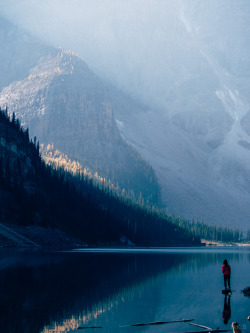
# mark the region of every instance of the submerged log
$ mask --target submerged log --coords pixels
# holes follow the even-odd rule
[[[97,327],[99,326],[92,327],[90,326],[87,326],[83,327],[78,327],[78,329],[98,329],[103,328],[101,326]]]
[[[215,330],[208,330],[196,331],[192,331],[180,332],[183,333],[207,333],[205,332],[209,333],[213,333],[218,332],[218,333],[225,332],[230,332],[230,330],[221,330],[216,328]],[[171,332],[169,333],[173,333],[175,332]]]
[[[213,329],[206,326],[201,325],[192,323],[188,324],[190,325],[202,328],[208,330],[213,330]]]
[[[185,322],[189,322],[195,320],[193,319],[182,319],[182,320],[166,321],[160,321],[145,323],[140,323],[128,325],[122,326],[119,327],[131,327],[140,326],[155,325],[159,325],[172,323]]]

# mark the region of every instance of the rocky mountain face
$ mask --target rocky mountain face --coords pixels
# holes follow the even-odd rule
[[[112,93],[89,69],[82,59],[73,53],[60,49],[55,49],[39,45],[27,36],[23,37],[22,33],[17,33],[16,29],[6,23],[2,33],[2,39],[6,39],[5,43],[7,51],[4,52],[6,60],[3,56],[3,63],[6,67],[10,67],[10,74],[4,73],[2,81],[2,91],[0,95],[0,106],[8,105],[9,111],[14,112],[24,126],[29,128],[31,136],[36,136],[40,143],[46,144],[53,144],[55,148],[97,173],[108,181],[109,180],[137,198],[141,196],[151,204],[159,203],[160,193],[156,177],[152,169],[132,146],[128,145],[121,136],[114,117],[114,108],[112,100]],[[24,70],[10,83],[15,72],[15,68],[19,66]],[[17,48],[15,43],[9,40],[8,36],[18,39]],[[19,56],[19,47],[28,57]],[[9,59],[11,54],[11,65]]]

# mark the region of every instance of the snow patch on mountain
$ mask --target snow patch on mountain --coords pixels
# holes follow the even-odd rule
[[[124,123],[123,122],[118,120],[119,119],[115,119],[117,125],[120,131],[124,126]]]

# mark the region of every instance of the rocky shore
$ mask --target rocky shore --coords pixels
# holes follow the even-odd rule
[[[39,226],[21,226],[5,224],[0,224],[0,248],[20,248],[27,247],[60,248],[73,248],[86,247],[86,243],[78,239],[73,237],[62,231],[58,229],[47,228]]]

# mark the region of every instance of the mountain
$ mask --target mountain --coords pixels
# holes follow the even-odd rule
[[[4,15],[47,43],[71,49],[79,53],[99,76],[125,92],[129,97],[115,95],[114,113],[120,132],[128,143],[132,144],[154,168],[162,191],[162,200],[168,211],[174,214],[205,221],[210,224],[225,225],[247,229],[249,217],[250,194],[249,163],[250,132],[249,127],[250,102],[248,93],[249,81],[249,30],[250,6],[248,0],[213,0],[209,1],[189,0],[147,1],[146,6],[137,0],[131,0],[127,3],[110,0],[101,5],[99,0],[94,0],[87,7],[86,2],[75,0],[74,5],[63,2],[51,1],[47,8],[42,9],[35,2],[28,1],[15,1],[0,7]],[[39,20],[33,22],[34,13],[39,13]],[[129,98],[136,103],[128,103]]]
[[[0,94],[0,106],[8,105],[10,113],[14,112],[24,126],[29,127],[31,136],[36,136],[40,143],[47,145],[52,144],[62,152],[100,175],[106,182],[110,181],[125,191],[130,195],[136,198],[143,197],[144,202],[152,205],[160,203],[160,190],[153,169],[139,154],[132,146],[127,144],[121,136],[114,117],[114,110],[112,102],[112,94],[102,81],[95,75],[91,71],[80,57],[68,51],[44,46],[18,30],[6,21],[2,20],[2,44],[4,50],[1,54],[3,68],[9,68],[9,72],[4,72],[1,81],[3,90]],[[16,68],[20,68],[18,73],[15,77]]]
[[[250,194],[249,177],[249,149],[250,145],[249,130],[249,30],[250,8],[249,1],[220,0],[204,1],[193,0],[165,1],[149,1],[143,6],[138,0],[132,0],[128,3],[109,1],[103,5],[97,0],[87,7],[86,2],[76,1],[73,7],[64,0],[60,6],[57,2],[52,2],[41,13],[39,22],[32,22],[31,12],[37,12],[40,7],[28,0],[21,16],[21,5],[16,2],[5,10],[5,15],[9,17],[14,16],[20,25],[31,31],[44,41],[62,45],[75,51],[82,55],[90,67],[101,77],[122,89],[133,99],[137,99],[137,105],[147,106],[137,108],[128,106],[116,107],[114,111],[121,133],[127,141],[132,144],[154,168],[162,190],[162,201],[171,213],[205,221],[211,224],[220,224],[247,229],[249,217]],[[121,98],[117,96],[117,106],[121,105]]]
[[[130,201],[120,200],[109,192],[108,188],[101,189],[97,187],[87,178],[73,175],[62,170],[57,171],[46,165],[40,156],[38,143],[30,141],[28,131],[20,127],[20,122],[13,116],[10,121],[6,111],[0,111],[0,229],[0,243],[5,236],[21,245],[25,241],[34,245],[59,246],[76,246],[77,242],[81,246],[88,244],[101,245],[128,245],[153,246],[200,245],[200,240],[187,230],[183,229],[167,220],[152,212],[141,208]],[[19,235],[21,231],[25,236]]]

